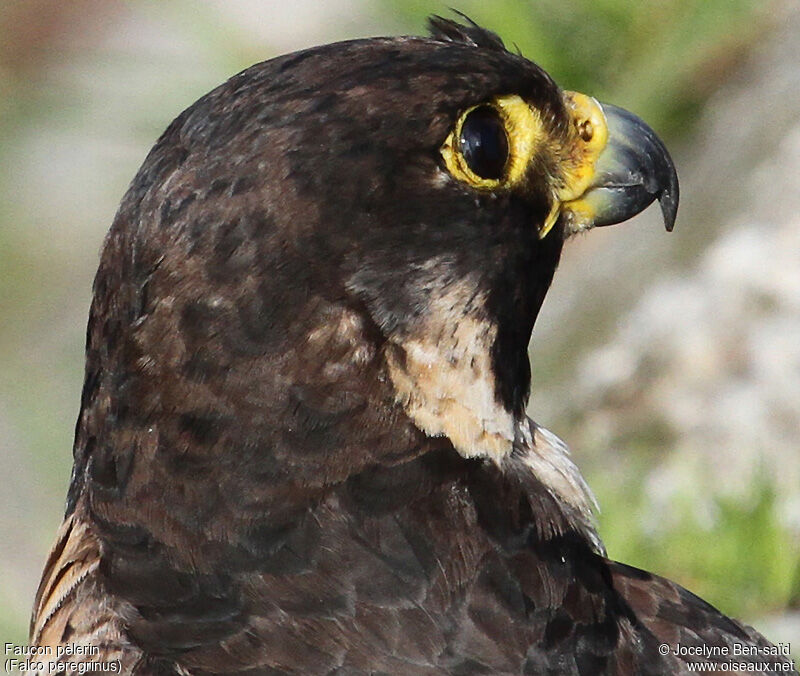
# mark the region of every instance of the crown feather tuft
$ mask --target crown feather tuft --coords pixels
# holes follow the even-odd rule
[[[453,10],[463,21],[463,23],[436,15],[429,17],[428,24],[431,37],[436,40],[501,51],[506,51],[505,45],[500,37],[493,32],[480,26],[466,15],[459,11]]]

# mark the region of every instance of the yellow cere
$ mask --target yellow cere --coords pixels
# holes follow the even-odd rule
[[[584,194],[589,187],[593,178],[597,159],[606,146],[608,138],[608,130],[605,115],[599,104],[594,98],[575,92],[565,92],[565,101],[574,123],[576,132],[580,142],[574,144],[572,154],[565,161],[565,184],[558,194],[560,202],[566,202],[577,198]]]
[[[459,147],[459,140],[464,120],[478,105],[464,111],[441,147],[441,152],[448,170],[455,178],[477,189],[488,191],[511,188],[523,180],[527,169],[535,154],[546,150],[556,156],[559,175],[553,180],[551,210],[539,230],[539,238],[544,238],[556,222],[566,202],[579,211],[588,208],[578,200],[590,186],[594,177],[596,162],[608,141],[608,128],[603,110],[596,100],[580,93],[566,91],[563,96],[573,124],[568,137],[561,141],[548,137],[539,112],[517,95],[500,96],[488,103],[500,114],[508,138],[509,156],[503,178],[481,178],[470,169]]]
[[[464,121],[470,112],[481,105],[471,107],[463,112],[442,146],[441,152],[448,170],[454,177],[477,189],[488,190],[511,187],[522,179],[538,145],[544,136],[544,131],[539,113],[517,95],[509,95],[496,98],[489,104],[498,111],[504,124],[509,146],[509,157],[503,178],[499,179],[483,178],[475,174],[469,167],[458,146],[458,141]]]
[[[608,139],[608,128],[605,115],[599,103],[593,98],[580,93],[567,91],[564,95],[567,108],[573,121],[575,136],[575,140],[562,159],[562,183],[555,192],[555,201],[545,225],[539,231],[540,238],[545,236],[552,227],[565,206],[569,211],[569,217],[574,221],[592,223],[594,215],[591,204],[581,199],[590,187],[594,178],[597,161],[600,155],[606,147]]]

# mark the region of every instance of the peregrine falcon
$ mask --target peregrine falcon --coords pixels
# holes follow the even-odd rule
[[[31,643],[73,650],[66,673],[113,668],[126,674],[404,675],[541,674],[683,674],[697,664],[756,672],[774,649],[765,639],[670,581],[608,559],[593,520],[593,497],[561,441],[525,415],[531,376],[527,349],[533,325],[569,235],[626,220],[658,199],[670,230],[679,204],[674,164],[656,134],[634,114],[558,87],[548,74],[478,25],[433,17],[430,37],[362,39],[319,47],[262,62],[234,76],[181,113],[158,140],[125,195],[102,250],[87,330],[86,367],[65,519],[44,570],[31,622]]]

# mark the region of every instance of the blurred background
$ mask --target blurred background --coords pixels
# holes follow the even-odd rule
[[[666,139],[682,180],[682,206],[674,234],[663,232],[657,207],[621,226],[593,232],[570,243],[534,333],[532,417],[566,440],[601,502],[600,527],[611,557],[670,576],[725,611],[758,626],[775,642],[800,638],[800,78],[800,6],[792,0],[447,0],[293,0],[137,0],[1,0],[0,22],[0,461],[0,641],[24,642],[35,585],[61,517],[71,464],[71,444],[82,382],[84,332],[92,279],[105,232],[124,191],[155,139],[180,111],[221,81],[256,61],[317,44],[351,37],[425,32],[425,16],[456,6],[548,70],[563,87],[581,91],[637,112]]]

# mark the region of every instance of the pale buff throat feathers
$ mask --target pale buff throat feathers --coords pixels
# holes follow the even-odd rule
[[[559,502],[569,507],[599,551],[603,547],[594,527],[595,498],[570,456],[567,446],[558,438],[526,417],[517,419],[497,401],[494,373],[491,362],[491,350],[498,329],[480,313],[484,299],[471,292],[471,285],[464,282],[439,298],[431,300],[427,313],[411,333],[391,338],[384,349],[388,373],[395,390],[396,399],[417,427],[430,436],[443,436],[448,438],[458,453],[467,458],[486,458],[499,465],[514,451],[520,453],[523,463]]]
[[[497,328],[485,319],[465,316],[461,308],[467,307],[468,288],[466,284],[432,301],[427,314],[412,335],[390,339],[385,353],[389,376],[393,383],[398,401],[416,425],[430,436],[446,436],[463,457],[488,457],[498,462],[511,451],[515,436],[515,422],[512,415],[496,400],[495,387],[490,355]],[[474,307],[482,306],[481,300],[477,298]]]

